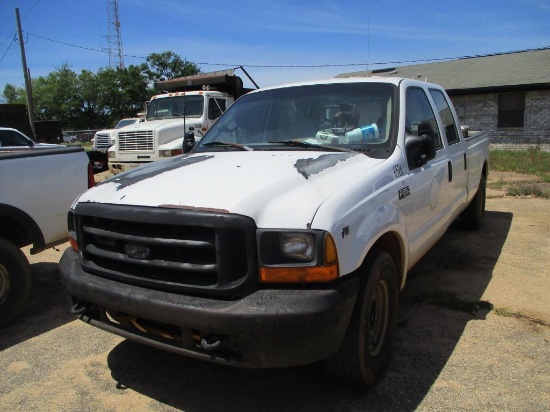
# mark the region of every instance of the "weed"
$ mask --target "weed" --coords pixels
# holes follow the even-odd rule
[[[507,317],[512,317],[521,320],[527,321],[533,324],[544,326],[550,326],[550,323],[543,320],[534,318],[530,316],[525,315],[519,312],[516,312],[508,308],[494,308],[494,313],[500,316]]]
[[[508,308],[494,308],[494,311],[497,315],[505,317],[515,317],[516,315],[516,313],[510,309]]]
[[[513,185],[509,187],[506,194],[510,196],[534,196],[549,199],[550,197],[550,190],[539,184],[535,183],[519,183]]]
[[[502,189],[510,185],[511,183],[512,182],[505,181],[501,178],[499,181],[495,182],[488,183],[487,186],[488,187],[492,189]]]

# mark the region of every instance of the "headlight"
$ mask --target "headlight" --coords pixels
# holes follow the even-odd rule
[[[108,151],[108,158],[110,159],[115,158],[115,152],[113,151]]]
[[[339,276],[336,245],[331,235],[327,232],[315,230],[292,231],[260,230],[258,234],[258,244],[260,267],[260,282],[322,282],[334,280]]]
[[[287,257],[290,259],[305,262],[312,262],[315,256],[315,240],[312,234],[306,233],[280,233],[279,236],[280,247],[282,255]]]

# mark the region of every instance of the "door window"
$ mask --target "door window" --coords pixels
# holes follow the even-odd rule
[[[209,101],[209,106],[208,119],[210,120],[214,120],[221,116],[226,109],[226,101],[225,99],[217,98],[210,98]]]
[[[16,132],[12,130],[0,130],[0,147],[7,147],[11,146],[22,147],[29,147],[29,141],[23,136]]]
[[[410,87],[406,93],[406,133],[410,135],[421,136],[426,134],[431,135],[434,137],[437,149],[443,147],[441,137],[436,120],[435,116],[428,99],[423,89],[418,87]]]

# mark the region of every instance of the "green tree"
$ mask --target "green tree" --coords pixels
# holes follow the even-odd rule
[[[161,80],[165,80],[192,75],[200,73],[200,68],[195,64],[182,59],[180,56],[170,51],[166,51],[161,53],[152,53],[148,55],[146,59],[147,63],[144,67],[144,71],[150,82],[155,83]]]
[[[196,64],[188,62],[173,52],[167,51],[160,53],[152,53],[146,58],[146,62],[138,66],[132,65],[125,68],[101,68],[95,73],[84,69],[79,75],[73,71],[69,63],[65,63],[46,76],[42,76],[32,79],[33,98],[36,120],[59,120],[65,130],[109,128],[121,118],[136,116],[143,108],[143,103],[156,93],[155,84],[160,80],[186,76],[200,73],[200,69]],[[26,103],[26,92],[24,88],[8,84],[4,87],[3,96],[7,103]]]
[[[10,84],[6,84],[3,92],[2,96],[5,100],[6,104],[26,104],[26,92],[24,88],[18,88],[15,86]]]
[[[33,80],[32,84],[35,115],[35,120],[60,120],[64,126],[79,123],[78,119],[81,112],[79,105],[81,104],[78,89],[78,76],[70,67],[69,63],[65,63],[45,77],[41,76]]]
[[[101,99],[98,92],[100,82],[98,76],[89,70],[83,70],[78,76],[76,85],[77,89],[77,109],[78,114],[75,118],[74,127],[78,129],[93,129],[99,127],[107,121],[108,115],[103,108]]]

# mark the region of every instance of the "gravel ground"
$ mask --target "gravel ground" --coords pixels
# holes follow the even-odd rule
[[[328,379],[320,364],[285,369],[247,370],[208,364],[152,349],[109,334],[73,319],[60,282],[57,263],[66,245],[30,257],[34,282],[29,302],[16,322],[0,331],[0,406],[5,411],[49,410],[76,411],[282,411],[548,411],[550,403],[550,286],[548,258],[550,254],[550,201],[541,199],[503,197],[503,190],[488,190],[486,225],[478,232],[466,232],[453,225],[441,240],[409,274],[407,285],[400,295],[400,306],[394,356],[386,374],[376,386],[368,390],[343,386]]]

